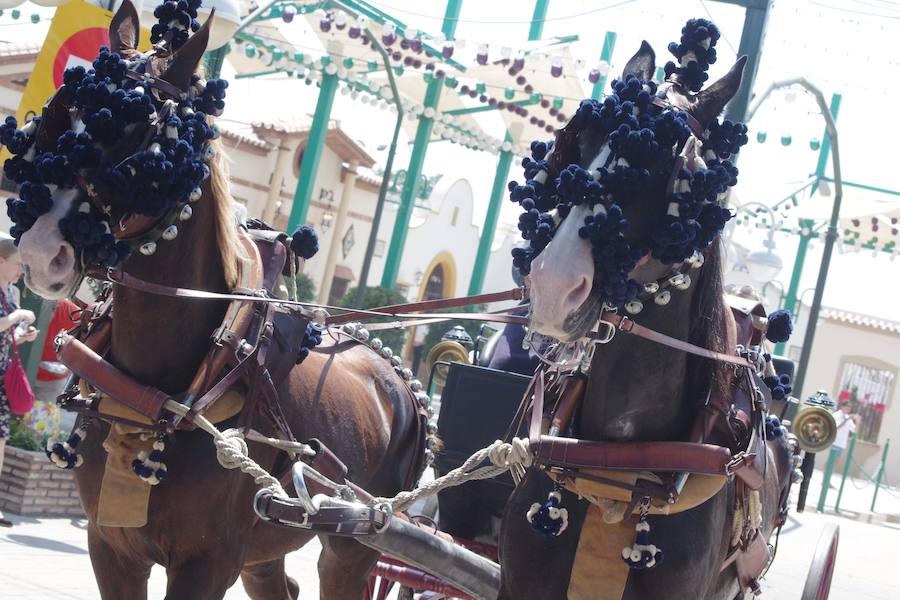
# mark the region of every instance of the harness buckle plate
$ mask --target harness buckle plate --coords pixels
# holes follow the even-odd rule
[[[597,337],[593,341],[598,344],[606,344],[612,341],[618,329],[617,327],[607,321],[601,319],[598,324],[598,330],[596,333]],[[605,326],[606,330],[601,334],[599,330],[599,326]]]

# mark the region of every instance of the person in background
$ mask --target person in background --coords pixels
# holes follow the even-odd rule
[[[859,425],[860,419],[860,415],[856,414],[851,414],[851,406],[849,401],[845,401],[840,404],[840,408],[832,413],[836,423],[837,429],[836,437],[831,447],[831,453],[833,457],[833,462],[837,462],[847,445],[850,433],[856,431]]]
[[[422,358],[423,358],[424,345],[428,331],[428,326],[420,325],[415,328],[412,342],[413,346],[412,359],[412,369],[413,373],[418,373]]]
[[[39,367],[34,388],[34,392],[37,400],[51,404],[55,404],[57,398],[63,391],[70,372],[65,366],[57,361],[55,350],[55,338],[61,330],[67,330],[77,325],[77,320],[72,318],[79,310],[78,306],[70,300],[64,298],[57,301],[54,311],[47,329],[47,335],[45,339]],[[71,419],[74,423],[74,413],[66,413]]]
[[[535,353],[522,347],[527,332],[524,326],[510,323],[505,325],[500,333],[494,334],[500,336],[493,353],[487,365],[490,368],[527,375],[532,375],[538,367],[540,361]],[[512,278],[517,287],[524,287],[525,281],[518,269],[513,265],[512,270]],[[527,315],[527,309],[523,309],[509,314],[520,315]],[[523,300],[520,304],[526,304],[528,300]]]
[[[6,441],[10,435],[10,411],[9,402],[2,384],[3,379],[13,354],[13,334],[17,344],[33,341],[39,332],[31,325],[35,320],[34,312],[19,308],[19,291],[14,285],[23,276],[17,248],[11,236],[5,233],[0,233],[0,474],[2,469]],[[12,523],[4,517],[0,510],[0,527],[11,527]]]

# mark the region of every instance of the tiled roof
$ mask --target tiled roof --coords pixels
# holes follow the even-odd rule
[[[262,149],[267,150],[273,146],[261,139],[248,130],[240,131],[222,127],[219,128],[223,137],[236,142],[245,144]]]
[[[821,317],[825,319],[862,327],[869,328],[892,334],[900,334],[900,323],[893,321],[881,319],[867,315],[831,308],[822,307]]]
[[[311,125],[311,118],[304,116],[302,117],[286,118],[263,121],[259,121],[252,123],[252,128],[256,134],[262,136],[268,133],[290,134],[308,131]]]
[[[36,54],[40,51],[42,45],[33,43],[11,44],[4,44],[0,43],[0,56],[20,56]]]

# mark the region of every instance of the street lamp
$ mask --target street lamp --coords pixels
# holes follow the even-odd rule
[[[783,262],[780,256],[774,252],[775,248],[774,236],[776,228],[775,221],[775,215],[771,208],[759,202],[748,202],[735,207],[735,215],[742,211],[751,212],[751,207],[757,208],[755,212],[764,211],[769,212],[769,230],[761,248],[748,254],[744,261],[751,278],[758,283],[764,284],[773,280],[779,275],[783,267]],[[727,241],[730,243],[734,233],[733,229]]]
[[[829,137],[832,159],[834,190],[834,196],[831,215],[825,238],[822,260],[820,266],[803,343],[793,386],[797,396],[801,395],[815,334],[817,322],[835,241],[838,237],[838,224],[842,199],[842,182],[837,131],[832,113],[825,101],[824,96],[819,89],[802,76],[782,81],[773,82],[760,96],[748,113],[748,123],[759,107],[769,96],[773,90],[787,88],[797,85],[803,88],[814,96],[819,109],[826,123],[826,129]]]

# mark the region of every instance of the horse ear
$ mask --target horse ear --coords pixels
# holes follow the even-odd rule
[[[180,49],[178,49],[166,70],[160,78],[186,92],[190,86],[192,77],[197,71],[208,44],[209,40],[210,27],[213,20],[215,9],[212,9],[205,23],[192,35],[188,39]]]
[[[628,61],[624,69],[622,78],[630,74],[642,80],[648,81],[652,79],[655,74],[656,69],[655,64],[655,53],[651,46],[646,41],[642,41],[640,48],[636,54]]]
[[[138,12],[130,0],[123,0],[122,4],[113,17],[109,29],[110,47],[113,52],[131,51],[136,50],[139,44],[140,28]]]
[[[741,85],[743,73],[748,56],[742,56],[736,61],[727,74],[705,89],[696,94],[693,104],[692,114],[704,128],[719,115],[727,103],[734,97]]]

